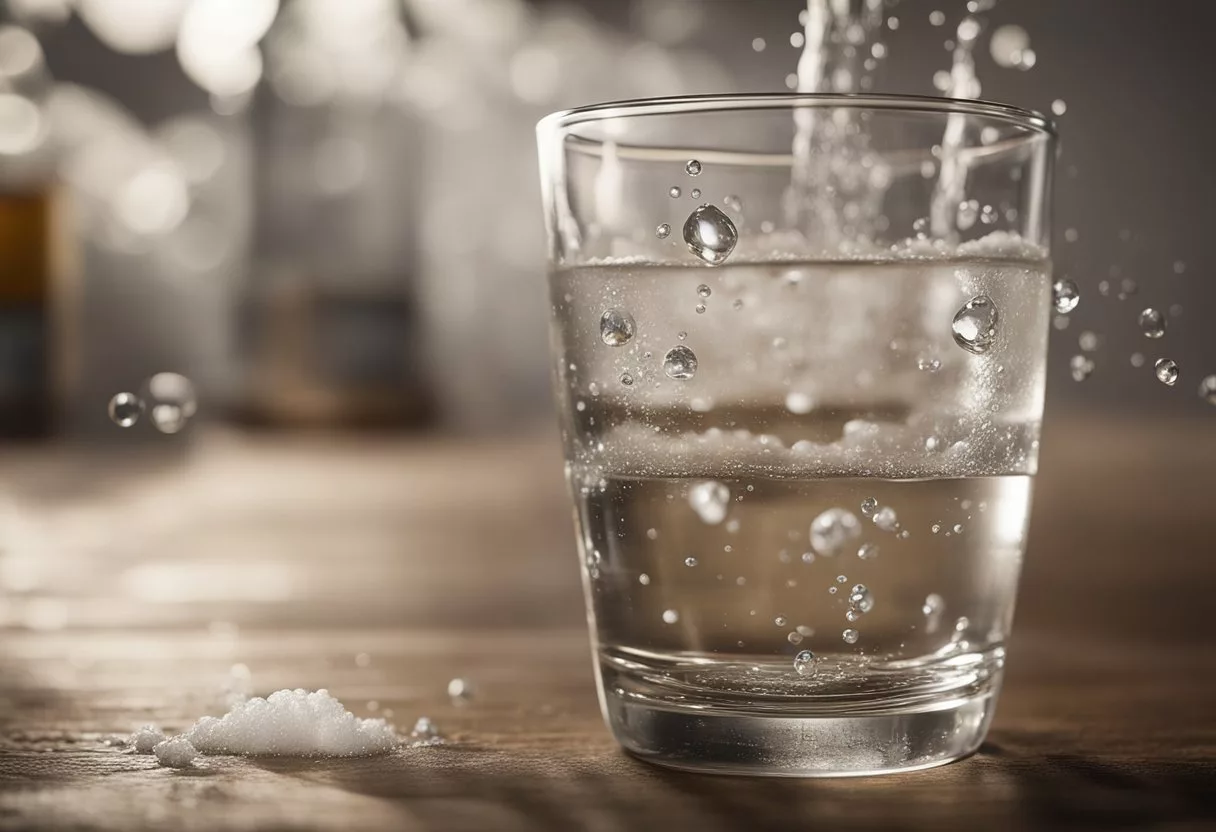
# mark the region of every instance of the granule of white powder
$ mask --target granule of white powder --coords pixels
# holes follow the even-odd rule
[[[400,741],[393,729],[384,719],[358,719],[324,689],[312,693],[299,689],[277,691],[264,699],[257,697],[238,703],[223,718],[203,717],[182,735],[199,753],[253,756],[349,757],[384,754],[399,746]]]
[[[198,753],[194,746],[185,737],[179,736],[161,742],[154,747],[153,751],[162,767],[183,768],[190,766]]]
[[[137,754],[151,754],[155,746],[166,739],[164,733],[154,725],[149,724],[143,726],[131,735],[127,743]]]

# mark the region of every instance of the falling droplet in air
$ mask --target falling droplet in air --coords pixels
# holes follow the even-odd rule
[[[600,323],[600,330],[602,341],[607,345],[616,347],[625,345],[633,336],[635,332],[635,320],[627,311],[616,309],[604,311]]]
[[[799,633],[795,631],[791,631],[787,636],[787,640],[790,644],[794,645],[798,645],[802,642],[804,637]]]
[[[898,518],[896,512],[890,507],[884,506],[877,509],[872,517],[872,521],[876,526],[884,531],[894,531],[898,526]]]
[[[1021,60],[1022,53],[1030,47],[1030,38],[1025,29],[1016,25],[1003,25],[994,30],[990,39],[990,53],[995,63],[999,66],[1006,68],[1014,68]]]
[[[730,490],[725,484],[715,481],[706,481],[697,484],[690,489],[688,498],[690,506],[698,515],[702,521],[710,525],[718,525],[725,519],[730,501]]]
[[[655,235],[659,239],[665,239],[670,235],[671,229],[670,225],[666,223],[662,223],[656,227]]]
[[[1057,116],[1062,116],[1068,111],[1067,103],[1062,99],[1055,99],[1051,105],[1052,112]]]
[[[709,298],[712,294],[712,290],[707,284],[702,284],[697,287],[697,293],[699,297],[704,298]]]
[[[1216,405],[1216,375],[1211,375],[1204,378],[1201,382],[1198,389],[1200,397],[1208,403],[1212,405]]]
[[[966,302],[955,315],[952,324],[952,331],[955,342],[964,349],[973,354],[983,354],[991,348],[996,339],[999,317],[997,309],[991,298],[985,295],[979,295]]]
[[[678,199],[682,194],[682,189],[678,186],[671,186],[668,191],[669,195],[672,199]]]
[[[1075,309],[1079,302],[1079,291],[1077,286],[1073,281],[1066,279],[1060,279],[1053,284],[1053,304],[1056,312],[1062,315],[1066,315]]]
[[[1150,307],[1143,310],[1140,314],[1138,319],[1140,328],[1145,336],[1151,339],[1158,339],[1164,336],[1166,329],[1166,320],[1163,314],[1159,310]]]
[[[817,670],[815,657],[811,650],[802,650],[794,657],[793,664],[795,671],[801,676],[813,676]]]
[[[702,171],[702,165],[697,159],[691,159],[686,162],[685,169],[686,173],[690,176],[698,176]]]
[[[690,197],[695,200],[700,198],[702,191],[698,188],[693,188],[690,192]]]
[[[876,544],[870,543],[864,543],[859,548],[857,553],[858,557],[864,560],[868,560],[876,558],[879,553],[879,548]]]
[[[1073,356],[1070,361],[1070,371],[1073,379],[1078,382],[1086,380],[1092,373],[1095,366],[1093,361],[1084,355],[1079,354]]]
[[[812,547],[819,555],[834,556],[857,539],[861,533],[860,523],[854,514],[842,508],[829,508],[817,516],[811,523],[809,536]]]
[[[1155,372],[1157,379],[1168,386],[1173,386],[1177,381],[1179,374],[1179,369],[1178,365],[1174,360],[1162,358],[1155,363]]]
[[[127,428],[134,426],[140,420],[145,408],[145,404],[137,395],[124,392],[113,395],[108,405],[108,413],[111,420],[120,427]]]
[[[689,250],[709,265],[719,265],[727,259],[735,247],[738,237],[736,228],[730,218],[714,205],[707,204],[699,207],[690,214],[683,227],[683,236]]]
[[[843,631],[842,638],[847,644],[854,644],[858,641],[860,633],[855,629],[849,628]]]
[[[679,618],[679,612],[673,609],[667,609],[662,614],[662,620],[667,624],[673,624],[678,622]]]
[[[675,380],[687,380],[694,376],[698,368],[698,361],[694,352],[686,346],[678,345],[668,351],[664,359],[663,368],[666,375]]]
[[[862,500],[860,508],[863,516],[870,517],[878,510],[878,503],[876,498],[868,497]]]

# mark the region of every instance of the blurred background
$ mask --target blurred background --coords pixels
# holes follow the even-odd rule
[[[786,90],[798,59],[799,0],[0,0],[0,612],[11,622],[65,625],[83,608],[39,602],[51,579],[88,584],[93,552],[120,546],[130,558],[161,557],[159,534],[172,538],[176,572],[150,565],[113,570],[119,597],[189,597],[209,580],[256,600],[291,597],[291,574],[242,554],[250,536],[226,550],[227,572],[190,560],[188,526],[208,524],[207,506],[237,510],[250,488],[281,509],[260,507],[268,535],[315,505],[356,512],[379,499],[437,501],[420,474],[416,494],[392,477],[389,458],[448,473],[496,453],[517,453],[553,496],[561,491],[548,377],[544,250],[533,124],[548,111],[604,100],[678,94]],[[1081,285],[1082,305],[1054,330],[1047,418],[1095,427],[1132,420],[1141,429],[1216,415],[1196,387],[1216,369],[1216,343],[1205,320],[1216,304],[1207,237],[1216,209],[1202,189],[1214,119],[1205,102],[1215,59],[1206,42],[1215,13],[1207,0],[1174,0],[1168,6],[1133,0],[1017,0],[992,7],[977,56],[983,97],[1056,113],[1063,138],[1056,190],[1056,269]],[[875,92],[936,94],[965,2],[888,1],[886,55],[876,71]],[[574,548],[559,495],[520,535],[537,553]],[[107,404],[123,391],[147,398],[147,414],[128,430],[117,427]],[[502,485],[470,475],[452,486],[452,502],[494,499]],[[1167,339],[1146,342],[1135,320],[1148,304],[1169,312]],[[1176,359],[1183,375],[1172,389],[1154,379],[1153,361]],[[397,557],[413,532],[404,521],[384,538],[386,557]],[[373,436],[423,438],[378,457]],[[1074,381],[1069,358],[1084,352],[1096,366],[1087,380]],[[556,583],[574,587],[572,559]],[[305,435],[314,456],[289,452]],[[452,535],[486,533],[477,523]]]

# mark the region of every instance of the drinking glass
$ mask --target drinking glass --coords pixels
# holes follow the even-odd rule
[[[1038,114],[996,104],[930,98],[785,94],[680,98],[607,104],[552,114],[537,126],[547,231],[554,373],[602,710],[618,742],[637,757],[676,768],[784,776],[858,775],[930,767],[972,753],[985,737],[1001,682],[1037,462],[1052,288],[1048,255],[1053,125]]]

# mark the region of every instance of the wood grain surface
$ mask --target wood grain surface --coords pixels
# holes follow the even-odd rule
[[[0,829],[176,830],[329,829],[443,830],[1008,829],[1216,829],[1216,431],[1211,420],[1144,427],[1112,422],[1097,426],[1060,419],[1049,424],[1005,689],[988,743],[969,760],[921,773],[837,781],[781,781],[685,774],[655,768],[621,754],[599,719],[557,441],[551,437],[472,444],[440,439],[284,439],[204,433],[184,460],[4,450],[0,460]],[[432,717],[449,743],[360,761],[207,758],[190,770],[169,770],[106,742],[149,721],[177,731],[205,713],[222,712],[223,687],[234,662],[249,666],[257,694],[284,687],[327,688],[360,715],[384,714],[405,731],[420,714]],[[450,701],[445,688],[453,676],[471,680],[475,695],[465,703]]]

